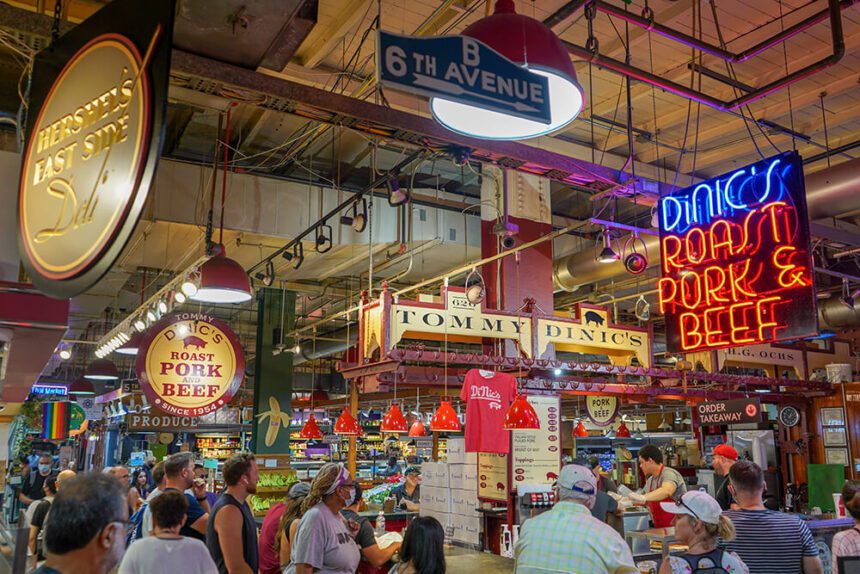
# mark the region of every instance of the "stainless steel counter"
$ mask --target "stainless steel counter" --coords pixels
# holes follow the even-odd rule
[[[478,552],[455,546],[445,546],[447,574],[473,574],[477,572],[482,572],[496,574],[512,574],[514,570],[515,560],[490,553]]]

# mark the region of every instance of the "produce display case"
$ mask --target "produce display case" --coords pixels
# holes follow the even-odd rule
[[[255,516],[264,516],[273,504],[283,501],[291,486],[299,481],[295,470],[290,468],[280,468],[270,469],[266,468],[259,471],[259,479],[257,485],[257,492],[248,498],[248,503]]]

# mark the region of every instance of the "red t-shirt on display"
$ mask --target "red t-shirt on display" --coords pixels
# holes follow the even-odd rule
[[[476,452],[508,454],[510,445],[510,434],[502,428],[506,412],[516,393],[516,380],[514,376],[504,373],[495,373],[490,377],[485,377],[476,369],[472,369],[466,375],[460,396],[467,404],[465,438],[465,447],[467,452]]]

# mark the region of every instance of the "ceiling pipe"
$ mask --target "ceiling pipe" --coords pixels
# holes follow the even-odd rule
[[[306,340],[298,345],[298,353],[295,353],[293,360],[293,365],[297,366],[316,359],[333,355],[345,351],[356,344],[358,333],[358,329],[356,325],[348,329],[344,328],[325,335],[327,339],[337,339],[334,341],[320,341],[318,338],[315,344],[313,340]]]
[[[836,330],[855,327],[860,324],[860,304],[853,307],[849,307],[843,303],[840,297],[831,297],[829,300],[818,302],[818,309],[819,327],[823,329]]]
[[[812,174],[805,175],[805,182],[808,214],[811,220],[848,215],[860,211],[860,157]],[[601,263],[596,260],[594,247],[589,247],[583,250],[555,260],[553,266],[553,280],[555,290],[575,291],[583,286],[601,281],[607,281],[628,275],[623,262]],[[659,237],[651,234],[639,237],[644,240],[648,253],[648,268],[658,264],[661,260]]]
[[[845,50],[841,16],[842,7],[839,0],[828,0],[828,12],[830,16],[833,53],[816,62],[769,83],[753,91],[728,101],[722,100],[672,81],[637,67],[600,54],[587,48],[564,41],[561,41],[572,55],[583,60],[614,71],[624,76],[633,78],[664,90],[723,111],[731,111],[756,101],[774,92],[834,65],[843,58]]]

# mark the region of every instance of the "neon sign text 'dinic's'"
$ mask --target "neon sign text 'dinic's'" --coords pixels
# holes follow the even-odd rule
[[[663,276],[658,283],[660,310],[667,318],[667,338],[671,351],[687,351],[750,344],[806,336],[817,332],[804,190],[799,155],[788,153],[701,183],[661,199],[659,209]]]

